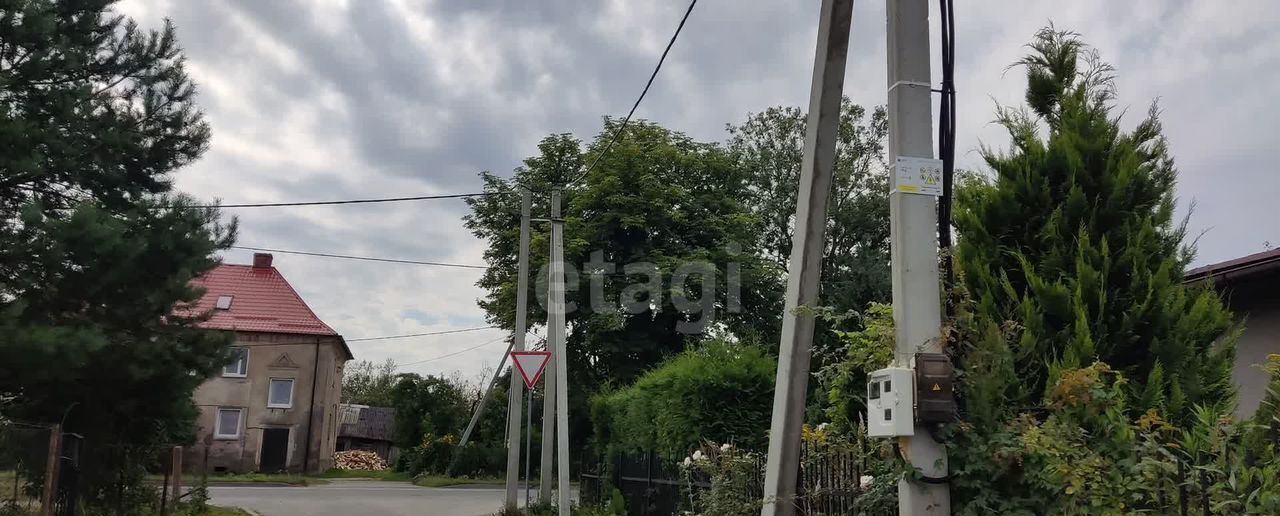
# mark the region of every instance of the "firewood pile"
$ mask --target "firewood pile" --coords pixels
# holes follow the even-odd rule
[[[353,470],[382,471],[387,469],[387,464],[378,454],[372,451],[362,450],[351,450],[347,451],[336,452],[334,456],[335,468],[343,470]]]

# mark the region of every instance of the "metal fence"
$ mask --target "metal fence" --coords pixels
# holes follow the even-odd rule
[[[712,488],[712,478],[697,470],[682,474],[676,462],[650,452],[638,454],[619,454],[608,458],[589,454],[583,459],[580,480],[580,490],[584,505],[602,505],[608,503],[614,489],[621,493],[626,514],[636,516],[664,516],[699,510],[695,505],[699,493]],[[863,445],[842,446],[806,444],[802,445],[801,470],[797,480],[796,502],[799,514],[812,515],[852,514],[858,510],[858,499],[862,492],[860,480],[866,470],[866,449]],[[754,453],[747,456],[750,462],[740,487],[744,499],[763,500],[765,455]]]
[[[40,510],[44,484],[44,476],[47,464],[50,427],[46,425],[37,425],[11,421],[1,421],[0,426],[0,507],[34,512]]]
[[[77,509],[80,447],[81,440],[79,435],[62,432],[60,425],[29,423],[5,419],[0,421],[0,509],[10,513],[19,513],[61,516],[75,516]]]

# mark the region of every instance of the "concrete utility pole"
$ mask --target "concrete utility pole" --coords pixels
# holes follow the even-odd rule
[[[814,316],[796,312],[799,306],[816,306],[819,298],[819,283],[827,217],[827,207],[831,188],[853,4],[853,0],[823,0],[821,10],[804,150],[800,178],[792,254],[790,260],[764,489],[763,516],[788,516],[795,513],[795,496],[800,457],[800,446],[814,329]]]
[[[936,206],[934,196],[899,192],[895,169],[890,195],[892,278],[892,297],[896,337],[895,366],[914,367],[912,359],[917,352],[941,352],[941,305],[938,266]],[[929,0],[887,0],[888,92],[888,156],[892,163],[899,157],[933,158],[930,75]],[[945,484],[913,482],[903,479],[899,481],[899,515],[950,515],[949,487]],[[931,438],[928,430],[917,423],[913,437],[900,437],[900,447],[909,462],[927,477],[942,478],[949,472],[945,447]]]
[[[507,435],[508,439],[508,451],[506,475],[506,508],[517,509],[520,456],[520,429],[521,429],[523,382],[513,369],[510,379]],[[525,351],[528,275],[531,202],[531,195],[529,189],[522,189],[520,233],[519,240],[517,290],[515,322],[515,332],[513,342],[513,351]]]
[[[563,220],[561,216],[561,190],[554,190],[552,194],[551,233],[551,280],[549,284],[550,299],[548,329],[548,346],[552,347],[552,359],[555,363],[554,373],[556,380],[557,472],[558,510],[560,516],[570,516],[569,447],[567,418],[568,414],[567,394],[568,392],[567,375],[564,264],[563,249]]]
[[[544,389],[540,468],[539,502],[546,504],[551,503],[553,466],[553,454],[555,442],[557,394],[556,367],[558,350],[555,345],[554,330],[555,326],[554,306],[556,305],[554,287],[556,283],[555,262],[555,241],[556,225],[553,221],[560,217],[560,190],[554,190],[551,195],[551,218],[552,224],[551,261],[548,280],[547,325],[547,338],[545,342],[546,350],[551,352],[553,356],[546,366],[543,379]]]
[[[471,434],[484,411],[493,389],[495,387],[508,358],[515,344],[515,339],[513,335],[513,339],[506,349],[491,379],[481,397],[476,407],[472,417],[462,435],[456,452],[447,469],[447,474],[451,475],[453,466],[457,459],[458,455],[468,442]]]

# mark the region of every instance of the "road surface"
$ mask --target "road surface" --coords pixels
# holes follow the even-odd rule
[[[498,512],[503,502],[504,492],[501,486],[435,488],[421,487],[404,482],[345,480],[332,480],[330,484],[305,487],[243,486],[213,486],[209,487],[212,504],[245,508],[266,516],[425,516],[431,515],[454,516],[471,516],[490,515]]]

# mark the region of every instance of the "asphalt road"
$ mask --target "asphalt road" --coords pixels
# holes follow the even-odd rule
[[[210,486],[211,503],[223,506],[234,506],[252,510],[264,516],[476,516],[494,514],[501,508],[504,492],[500,486],[435,488],[419,487],[408,483],[365,480],[334,480],[330,484],[305,487],[230,486]]]

